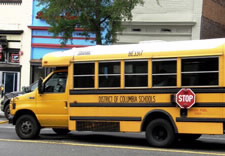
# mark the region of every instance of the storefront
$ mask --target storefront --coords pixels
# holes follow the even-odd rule
[[[20,79],[21,71],[20,58],[20,54],[21,50],[20,49],[21,45],[21,41],[20,39],[23,32],[22,30],[0,30],[0,86],[2,86],[5,88],[4,89],[3,93],[7,93],[15,91],[18,91],[20,88]]]

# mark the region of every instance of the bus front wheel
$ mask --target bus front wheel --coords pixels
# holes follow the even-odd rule
[[[156,119],[152,121],[148,124],[148,125],[146,129],[146,138],[149,143],[151,146],[160,147],[167,147],[171,145],[175,140],[175,134],[173,128],[169,122],[167,120],[163,119]]]
[[[40,127],[38,123],[35,118],[31,115],[23,115],[19,117],[16,122],[16,127],[15,125],[17,135],[22,139],[33,139],[38,137],[40,133]]]

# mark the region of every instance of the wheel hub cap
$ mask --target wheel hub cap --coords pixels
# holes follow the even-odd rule
[[[21,128],[22,132],[26,134],[29,134],[32,130],[32,126],[30,122],[28,121],[26,121],[22,123]]]

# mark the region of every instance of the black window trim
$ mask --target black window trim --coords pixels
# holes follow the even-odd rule
[[[182,78],[181,81],[181,87],[189,87],[187,88],[194,87],[192,88],[197,87],[202,87],[200,88],[209,87],[219,87],[220,85],[220,73],[221,75],[220,68],[220,56],[198,56],[200,57],[196,56],[198,57],[182,57],[181,60],[181,67],[182,65],[182,60],[195,59],[204,59],[213,58],[217,58],[218,60],[218,71],[196,71],[186,72],[182,72],[182,68],[181,71],[181,78],[183,74],[194,74],[209,73],[218,73],[218,85],[193,85],[185,86],[187,85],[182,85]]]
[[[149,59],[133,59],[135,60],[130,59],[128,60],[124,60],[124,87],[125,89],[140,88],[144,88],[142,89],[147,88],[149,87],[148,81],[149,77],[149,67],[150,69],[149,64]],[[147,62],[147,73],[126,73],[126,62]],[[130,76],[128,75],[141,76],[147,76],[147,85],[145,86],[129,87],[128,88],[125,84],[126,84],[125,79],[126,76]]]
[[[120,67],[120,73],[118,74],[107,74],[107,76],[119,76],[120,78],[120,86],[118,87],[100,87],[100,84],[98,84],[98,89],[112,89],[110,88],[115,89],[121,88],[121,60],[113,60],[111,61],[98,61],[98,67],[99,69],[100,67],[100,63],[119,63]],[[98,73],[97,74],[99,80],[101,76],[105,76],[105,74],[99,74],[99,70],[98,68]]]
[[[174,58],[172,59],[152,59],[152,68],[153,70],[153,62],[163,62],[172,61],[176,61],[176,73],[158,73],[154,74],[153,71],[152,69],[152,77],[153,76],[167,75],[177,75],[177,66],[178,58]]]
[[[95,69],[95,62],[91,61],[92,62],[75,62],[74,61],[73,66],[76,64],[86,64],[89,63],[87,64],[93,63],[94,65],[94,71]],[[95,75],[95,71],[94,74],[88,74],[90,75],[85,74],[81,75],[75,75],[73,72],[73,77],[76,77],[74,76],[79,77],[85,76],[83,77],[88,76],[94,76]]]
[[[74,65],[77,64],[85,64],[89,63],[87,64],[93,63],[94,65],[94,74],[86,75],[88,74],[80,75],[75,75],[73,72],[73,84],[74,82],[74,78],[77,77],[91,77],[95,76],[95,61],[83,61],[85,62],[82,61],[80,62],[73,62],[73,67],[74,69]],[[73,85],[73,89],[79,89],[77,90],[81,89],[85,90],[86,89],[94,89],[95,87],[95,79],[94,81],[94,86],[92,87],[84,88],[74,87],[74,83]]]
[[[42,93],[47,94],[59,94],[66,93],[68,85],[68,71],[56,71],[58,72],[54,72],[43,84],[44,84],[44,92]],[[45,90],[45,86],[48,81],[56,74],[58,74],[59,73],[67,73],[67,77],[65,85],[65,91],[63,92],[46,92]]]
[[[178,65],[177,67],[178,59],[179,58],[165,58],[159,59],[155,58],[157,59],[152,59],[152,68],[151,66],[152,70],[152,81],[151,79],[152,83],[152,88],[176,88],[177,86],[177,82],[176,85],[172,86],[154,86],[153,81],[153,76],[176,76],[176,82],[178,81],[177,79],[177,75],[178,75],[177,71]],[[153,62],[167,62],[169,61],[176,61],[176,73],[160,73],[154,74],[153,71]]]
[[[99,61],[98,63],[100,68],[100,63],[119,63],[121,69],[121,66],[121,61]],[[109,76],[121,76],[121,71],[120,69],[120,73],[118,74],[106,74]],[[98,76],[105,76],[105,74],[99,74],[98,72]]]

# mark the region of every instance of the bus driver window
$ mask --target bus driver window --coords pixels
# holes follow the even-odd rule
[[[47,93],[60,93],[65,92],[66,83],[67,79],[67,72],[59,72],[57,73],[56,73],[49,78],[51,79],[48,79],[45,83],[44,92]]]

